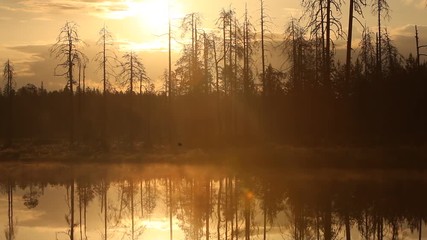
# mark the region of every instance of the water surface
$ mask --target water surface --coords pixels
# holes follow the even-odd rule
[[[215,166],[116,164],[88,164],[66,165],[50,164],[3,164],[0,168],[2,172],[0,179],[0,231],[4,232],[5,239],[62,239],[153,239],[264,239],[264,233],[266,239],[391,239],[423,239],[424,221],[427,217],[427,176],[421,171],[383,170],[283,169]]]

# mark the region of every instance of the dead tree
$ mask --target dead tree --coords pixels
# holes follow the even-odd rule
[[[112,35],[108,30],[105,25],[99,32],[100,37],[97,43],[97,45],[102,47],[102,51],[98,52],[95,57],[95,61],[99,62],[99,68],[102,69],[102,74],[103,96],[102,113],[103,117],[102,124],[102,136],[103,146],[106,147],[107,141],[107,129],[107,95],[112,87],[109,78],[113,77],[114,78],[116,77],[115,68],[118,62],[117,56],[114,50],[114,39]]]
[[[358,15],[363,16],[362,7],[362,6],[366,6],[366,4],[365,0],[350,0],[349,7],[349,19],[348,28],[347,39],[346,60],[346,84],[347,86],[350,80],[351,60],[351,49],[352,51],[351,45],[352,41],[353,23],[353,19],[356,19],[360,24],[360,20],[358,18],[354,17],[354,10]]]
[[[85,45],[78,33],[78,24],[72,22],[68,22],[61,28],[56,43],[51,47],[50,51],[53,56],[61,62],[55,67],[54,72],[55,76],[65,76],[67,80],[66,88],[69,93],[70,98],[69,105],[69,120],[68,124],[70,133],[70,144],[73,145],[74,141],[74,87],[75,81],[73,77],[74,66],[77,61],[82,60],[87,58],[80,49],[82,45]]]
[[[12,145],[13,131],[14,126],[13,121],[13,101],[14,89],[16,85],[16,83],[14,79],[15,74],[14,67],[10,61],[8,59],[4,65],[3,75],[5,83],[4,90],[4,94],[7,98],[8,99],[7,110],[7,132],[5,146],[8,147]]]
[[[378,74],[380,78],[382,74],[382,36],[381,19],[389,19],[390,17],[389,13],[390,9],[389,4],[388,6],[387,0],[376,0],[372,2],[372,12],[377,15],[378,28],[377,41],[377,54],[376,58],[377,68],[377,74]]]

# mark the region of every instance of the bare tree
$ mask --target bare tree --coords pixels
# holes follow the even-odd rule
[[[377,55],[376,59],[377,63],[377,72],[381,78],[382,68],[382,37],[381,20],[382,18],[387,19],[391,18],[390,17],[389,13],[390,9],[389,4],[388,6],[387,0],[376,0],[372,1],[372,12],[377,15],[378,28],[377,43]]]
[[[198,38],[199,40],[198,31],[198,27],[201,23],[201,19],[199,13],[190,13],[185,16],[181,24],[181,28],[183,31],[182,36],[184,37],[187,33],[191,31],[191,42],[190,53],[191,57],[189,57],[189,64],[190,68],[189,75],[190,90],[194,93],[194,90],[200,88],[201,84],[199,57],[199,48]]]
[[[243,26],[243,91],[244,95],[248,96],[251,91],[252,89],[253,91],[253,85],[251,70],[252,58],[251,56],[253,52],[254,46],[254,41],[253,41],[256,37],[255,33],[255,29],[250,20],[248,16],[248,14],[247,7],[245,7],[245,14]]]
[[[362,33],[362,39],[360,43],[359,44],[360,49],[359,58],[363,64],[364,72],[365,79],[367,79],[369,75],[373,73],[375,70],[375,66],[376,62],[375,57],[375,48],[373,40],[372,32],[370,32],[369,28],[365,26]]]
[[[13,125],[13,102],[14,88],[16,87],[16,83],[14,79],[15,74],[14,67],[10,61],[8,59],[4,65],[3,75],[5,83],[4,90],[4,94],[7,98],[8,100],[7,113],[7,125],[8,125],[7,129],[7,133],[6,142],[5,144],[7,147],[12,145]]]
[[[70,144],[72,145],[74,142],[74,86],[75,82],[73,76],[73,72],[75,63],[80,60],[87,59],[87,58],[80,49],[82,45],[85,45],[78,33],[78,25],[73,22],[68,22],[61,28],[56,43],[51,47],[50,51],[53,56],[61,62],[55,67],[54,72],[55,76],[66,76],[67,80],[66,88],[69,92],[70,99],[69,108],[69,118]]]
[[[14,221],[13,202],[13,195],[14,187],[12,182],[9,182],[7,185],[8,205],[8,225],[6,230],[5,231],[5,236],[6,240],[14,240],[16,237],[16,231],[15,226],[16,222]]]
[[[262,68],[262,73],[261,77],[262,83],[262,93],[264,97],[266,95],[266,91],[265,72],[265,40],[264,42],[265,34],[265,24],[266,16],[264,12],[265,12],[264,0],[260,0],[261,10],[260,8],[261,13],[260,17],[261,31],[261,48]]]
[[[231,44],[227,44],[227,43],[231,43],[232,39],[231,24],[232,26],[233,18],[235,13],[234,10],[230,9],[228,10],[222,9],[220,13],[220,16],[218,20],[217,19],[217,24],[220,28],[222,32],[223,44],[223,57],[222,55],[223,64],[222,75],[223,79],[224,94],[227,95],[229,91],[229,85],[230,85],[228,77],[228,69],[231,64],[231,54],[229,58],[227,58],[227,53],[229,53]]]
[[[145,68],[137,54],[131,51],[123,55],[123,61],[121,64],[122,69],[119,75],[119,79],[121,79],[121,84],[126,87],[129,97],[129,110],[130,108],[129,115],[129,133],[130,141],[133,142],[133,136],[134,132],[132,126],[134,125],[135,117],[134,112],[133,114],[134,108],[133,99],[136,85],[134,84],[138,81],[141,81],[148,78],[146,74]]]
[[[109,31],[105,25],[99,32],[100,37],[97,44],[102,47],[102,51],[97,53],[95,59],[99,64],[99,68],[101,68],[103,77],[102,79],[103,87],[103,101],[102,112],[103,116],[102,125],[103,123],[102,130],[102,134],[103,144],[105,148],[107,143],[106,137],[107,138],[106,134],[107,124],[107,94],[110,89],[111,91],[111,84],[109,80],[110,77],[117,77],[114,70],[116,66],[118,61],[117,56],[114,50],[114,40],[112,35]]]
[[[122,60],[121,65],[122,70],[119,74],[119,79],[121,79],[121,84],[126,87],[127,92],[130,94],[134,94],[135,90],[135,82],[139,81],[139,80],[143,75],[146,79],[146,73],[144,65],[143,65],[141,60],[138,55],[134,52],[130,51],[132,52],[125,53],[122,58],[123,58],[123,62]]]
[[[341,9],[342,1],[336,0],[323,0],[319,1],[307,0],[303,0],[302,3],[303,7],[305,10],[305,14],[309,19],[309,27],[312,27],[313,31],[317,36],[319,31],[321,32],[322,44],[322,53],[323,83],[326,88],[330,90],[331,84],[331,77],[332,55],[332,48],[333,44],[332,39],[332,33],[337,38],[342,36],[342,28],[339,17],[341,13]]]
[[[366,6],[366,1],[364,0],[350,0],[349,3],[349,21],[348,26],[347,41],[346,62],[346,83],[347,85],[350,79],[351,59],[351,49],[352,51],[351,45],[352,41],[353,23],[353,19],[355,19],[360,23],[359,19],[354,17],[354,11],[359,15],[363,16],[362,7],[362,6]]]

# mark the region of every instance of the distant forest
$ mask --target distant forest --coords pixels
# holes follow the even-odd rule
[[[85,85],[86,64],[89,60],[83,52],[84,43],[78,33],[78,25],[69,21],[61,28],[56,42],[51,49],[51,55],[61,63],[52,67],[56,75],[64,76],[64,90],[50,91],[29,83],[17,90],[14,65],[8,60],[4,65],[4,84],[0,98],[0,110],[3,114],[0,119],[1,135],[8,147],[16,141],[30,140],[36,143],[59,141],[107,146],[114,143],[140,143],[146,146],[176,144],[194,147],[274,143],[312,146],[321,145],[365,145],[424,144],[427,138],[427,67],[421,51],[426,47],[418,42],[418,34],[415,25],[414,38],[417,52],[406,57],[399,53],[382,21],[386,19],[390,10],[386,0],[375,0],[367,9],[377,15],[377,32],[365,26],[358,49],[352,49],[353,19],[362,18],[362,11],[367,4],[364,0],[350,0],[348,32],[344,31],[339,20],[341,1],[331,0],[303,0],[302,5],[305,11],[301,19],[291,19],[278,47],[267,49],[281,51],[287,70],[274,69],[266,58],[266,45],[272,44],[268,18],[261,0],[259,22],[253,23],[246,12],[243,19],[232,9],[222,9],[216,22],[218,29],[209,32],[205,31],[199,13],[188,14],[183,20],[179,30],[169,31],[169,44],[174,33],[189,39],[176,63],[173,67],[169,50],[169,67],[164,74],[164,85],[161,91],[156,91],[153,84],[146,74],[143,62],[150,59],[141,59],[136,52],[128,52],[118,58],[113,37],[105,26],[100,32],[99,52],[94,60],[99,64],[103,85],[101,89],[94,89]],[[337,60],[333,41],[339,37],[347,40],[347,54],[344,64]]]

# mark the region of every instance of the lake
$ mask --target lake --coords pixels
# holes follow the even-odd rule
[[[1,238],[18,240],[107,239],[117,240],[128,239],[166,240],[171,239],[293,239],[297,240],[338,239],[427,239],[424,222],[427,218],[427,176],[424,171],[383,169],[332,169],[261,167],[252,168],[242,164],[238,166],[158,164],[67,164],[43,163],[2,163],[0,170],[0,231],[4,233]]]

